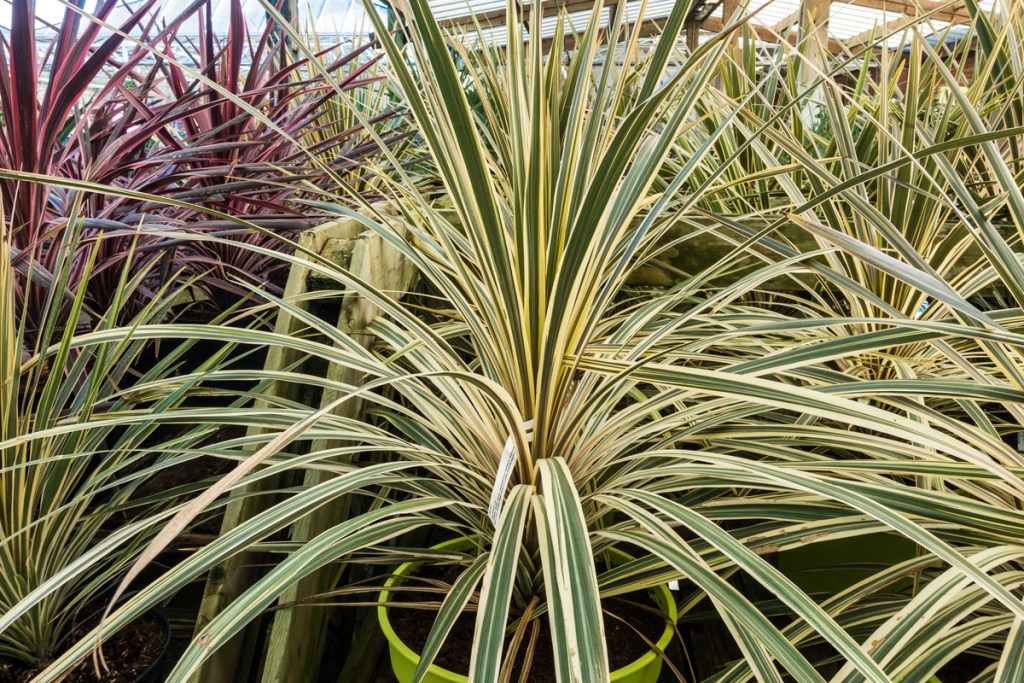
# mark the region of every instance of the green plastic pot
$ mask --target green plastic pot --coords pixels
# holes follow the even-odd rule
[[[859,537],[820,542],[813,545],[779,553],[779,568],[803,591],[810,593],[836,594],[869,577],[882,566],[897,564],[914,557],[916,545],[907,539],[887,534],[871,534]],[[910,578],[894,585],[893,590],[908,588],[912,583]],[[928,683],[943,683],[937,676],[929,679]],[[848,565],[862,565],[858,568],[852,568]]]
[[[888,534],[877,533],[853,538],[829,540],[782,552],[778,554],[779,569],[805,592],[830,595],[836,594],[865,579],[885,567],[892,566],[914,557],[917,546],[907,539]],[[890,587],[894,591],[908,590],[913,582],[908,578]]]
[[[412,651],[396,634],[389,621],[387,603],[389,599],[389,588],[402,583],[406,577],[413,573],[421,563],[410,562],[400,566],[388,581],[379,596],[378,619],[389,644],[390,655],[393,671],[399,683],[411,683],[420,658],[419,654]],[[611,680],[615,683],[656,683],[662,667],[662,659],[658,652],[652,649],[630,664],[611,673]],[[675,623],[678,615],[675,601],[666,585],[651,590],[653,600],[668,616],[667,626],[656,644],[658,650],[663,652],[668,646],[675,632]],[[426,683],[468,683],[469,677],[432,665],[422,680]],[[434,549],[445,550],[462,550],[472,545],[472,540],[460,538],[437,545]],[[610,553],[615,560],[622,561],[633,559],[625,553],[612,549]]]

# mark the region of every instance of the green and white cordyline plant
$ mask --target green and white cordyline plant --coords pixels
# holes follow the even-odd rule
[[[639,29],[620,23],[610,34],[625,41],[621,59],[600,59],[602,6],[581,35],[555,34],[549,49],[528,37],[511,1],[505,49],[477,51],[442,33],[425,0],[411,0],[407,44],[377,26],[390,65],[450,198],[451,210],[433,207],[400,172],[393,186],[403,224],[369,206],[337,212],[355,217],[416,264],[433,302],[430,314],[310,255],[310,267],[381,310],[369,346],[281,299],[273,304],[306,323],[315,335],[290,337],[207,326],[204,334],[293,350],[363,376],[358,388],[296,371],[263,377],[338,392],[320,411],[290,403],[220,411],[222,420],[266,424],[268,434],[248,440],[256,451],[169,521],[121,584],[139,589],[39,677],[45,681],[87,654],[99,633],[113,630],[217,564],[344,495],[367,495],[376,503],[295,548],[202,630],[168,678],[181,682],[303,576],[365,550],[396,556],[388,542],[423,526],[478,539],[473,551],[442,555],[466,566],[439,611],[417,674],[423,675],[457,616],[472,603],[476,624],[470,679],[495,682],[510,674],[506,633],[521,644],[548,618],[558,681],[605,681],[610,677],[600,599],[685,578],[680,612],[714,611],[732,634],[742,657],[713,677],[715,681],[925,681],[956,656],[971,650],[992,660],[977,680],[1015,683],[1024,671],[1022,458],[981,415],[994,403],[1017,412],[1024,399],[1009,370],[1024,342],[1020,308],[983,311],[914,254],[866,240],[877,231],[898,241],[898,227],[861,194],[868,179],[838,177],[781,116],[800,100],[780,101],[757,85],[732,95],[712,88],[729,47],[720,36],[668,71],[688,6],[677,4],[653,50],[640,50]],[[793,221],[823,240],[807,254],[734,216],[715,215],[703,228],[737,239],[736,252],[657,295],[632,293],[627,283],[637,267],[662,252],[671,228],[718,211],[744,157]],[[257,477],[305,467],[336,473],[320,484],[282,492],[282,499],[144,586],[131,583],[141,568],[218,496]],[[880,533],[909,538],[921,552],[830,597],[807,595],[769,560],[776,553],[821,542]],[[907,139],[878,176],[960,148],[981,152],[993,195],[965,217],[967,227],[1005,206],[1019,235],[1021,202],[1002,141],[1018,133],[1002,119],[985,121],[958,99],[968,121],[956,143]],[[993,358],[961,376],[862,375],[862,359],[911,342],[952,359]],[[837,250],[866,274],[880,272],[944,307],[918,319],[856,278]],[[773,307],[752,296],[778,276],[809,275],[830,287]],[[1018,239],[985,233],[1003,285],[1014,286],[1006,255]],[[494,524],[488,514],[503,452],[517,458]],[[775,597],[771,611],[738,590],[729,578],[744,573]],[[993,55],[1019,50],[1018,26],[995,31]],[[0,631],[47,595],[39,589],[0,616]],[[824,305],[838,292],[872,303],[853,315]],[[763,265],[716,286],[755,245]],[[366,422],[340,417],[333,409],[355,399],[371,405]],[[345,445],[304,455],[293,444],[326,436]],[[638,559],[611,569],[596,560],[616,545]],[[405,549],[402,557],[437,561],[440,553]],[[845,116],[847,104],[834,101],[829,116]],[[895,590],[910,575],[914,589]]]
[[[215,411],[198,409],[196,418],[185,417],[183,407],[200,390],[205,371],[215,371],[230,353],[230,344],[199,365],[194,375],[175,377],[192,342],[171,344],[153,361],[153,335],[190,282],[172,282],[155,292],[149,303],[124,323],[123,309],[148,273],[125,268],[108,308],[88,314],[96,325],[64,325],[65,319],[84,319],[86,288],[71,289],[69,283],[82,265],[81,251],[93,249],[83,268],[85,280],[98,259],[96,240],[83,239],[82,220],[71,217],[50,244],[56,269],[39,287],[24,289],[47,299],[33,308],[46,314],[29,321],[15,301],[14,278],[35,276],[15,272],[9,223],[0,228],[0,608],[5,623],[0,630],[0,679],[21,681],[26,673],[41,670],[74,641],[75,633],[97,621],[111,595],[112,583],[131,563],[172,514],[175,502],[195,487],[179,484],[160,491],[150,483],[170,466],[187,466],[216,428]],[[45,595],[25,610],[15,608],[37,590]],[[40,320],[44,323],[29,343],[26,326]]]

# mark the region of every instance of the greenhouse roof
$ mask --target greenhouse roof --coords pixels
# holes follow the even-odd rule
[[[297,13],[303,30],[314,29],[319,35],[338,36],[355,35],[373,30],[366,14],[362,0],[295,0]],[[62,22],[65,12],[65,3],[61,0],[36,0],[36,13],[39,29],[43,31]],[[242,7],[249,31],[260,30],[267,22],[266,0],[243,0]],[[158,0],[160,17],[168,21],[177,16],[193,4],[193,0]],[[212,5],[212,15],[213,25],[227,27],[230,22],[231,1],[227,0],[213,0]],[[123,0],[108,22],[116,26],[125,21],[131,13],[144,5],[144,0]],[[11,0],[0,0],[0,29],[7,33],[11,24]],[[194,20],[185,25],[180,35],[195,35],[198,22]],[[85,11],[90,12],[96,7],[96,0],[86,0]],[[381,2],[375,2],[384,11],[387,7]]]
[[[971,19],[964,0],[949,2],[930,0],[807,0],[811,4],[829,7],[828,29],[829,43],[833,51],[864,44],[875,36],[891,34],[887,42],[892,47],[898,46],[903,38],[900,31],[917,17],[922,20],[919,30],[928,35],[944,36],[948,32],[962,36],[964,31],[953,27],[970,24]],[[492,44],[502,44],[505,39],[505,0],[429,0],[435,16],[452,29],[474,27],[474,20],[484,27],[484,40]],[[767,41],[793,40],[800,24],[801,0],[750,0],[747,11],[756,13],[749,22],[757,38]],[[559,15],[563,14],[573,30],[581,31],[585,26],[596,0],[540,0],[544,17],[541,30],[544,39],[554,34]],[[629,23],[640,21],[647,32],[656,34],[675,5],[675,0],[648,0],[641,16],[642,0],[628,0],[626,6]],[[724,6],[737,7],[742,3],[717,0],[703,0],[696,3],[691,16],[704,33],[713,33],[722,30]],[[999,0],[981,0],[980,7],[988,13]],[[532,0],[519,0],[524,14],[529,15]],[[391,0],[398,12],[405,12],[405,0]],[[611,8],[617,5],[617,0],[601,0]]]
[[[833,52],[862,45],[877,35],[891,34],[887,41],[890,47],[898,47],[904,40],[901,29],[918,16],[924,19],[919,29],[935,43],[953,36],[962,38],[971,19],[964,0],[945,2],[936,0],[805,0],[810,4],[829,7],[828,31],[829,45]],[[506,31],[504,27],[506,0],[429,0],[435,16],[452,31],[466,30],[490,44],[504,44]],[[295,0],[302,30],[314,30],[321,36],[353,36],[372,30],[362,0]],[[755,13],[749,23],[757,39],[768,42],[795,41],[800,22],[801,0],[750,0],[746,10]],[[553,36],[560,16],[564,16],[570,31],[583,31],[595,1],[603,2],[611,9],[619,0],[517,0],[527,17],[534,1],[539,1],[544,15],[541,26],[542,38]],[[675,4],[675,0],[648,0],[641,16],[642,0],[626,0],[626,10],[629,23],[640,22],[645,33],[657,34]],[[704,37],[723,29],[723,8],[742,5],[739,0],[697,0],[692,15]],[[41,31],[60,23],[64,15],[64,0],[36,0],[36,11]],[[243,0],[242,5],[249,31],[259,30],[267,22],[266,0]],[[159,11],[164,19],[173,18],[191,4],[191,0],[162,0]],[[229,25],[230,0],[213,0],[213,26]],[[132,10],[141,6],[144,0],[124,0],[110,20],[110,24],[119,25]],[[0,0],[0,30],[7,31],[10,24],[11,0]],[[390,5],[400,13],[405,13],[407,0],[375,0],[374,4],[383,12]],[[980,0],[982,10],[993,11],[1003,0]],[[197,22],[192,19],[178,35],[193,35]],[[93,9],[97,0],[86,0],[86,10]],[[483,27],[482,34],[475,34],[474,21]]]

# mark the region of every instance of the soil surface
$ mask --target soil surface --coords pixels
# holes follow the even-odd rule
[[[643,656],[661,636],[665,627],[665,617],[646,590],[602,600],[606,641],[609,645],[609,664],[612,671],[628,665]],[[392,601],[398,603],[435,603],[421,608],[392,607],[389,611],[389,620],[397,635],[415,652],[422,651],[439,607],[448,591],[436,592],[440,585],[450,586],[464,569],[459,565],[423,566],[408,581],[405,590],[392,594]],[[437,666],[464,675],[468,674],[474,634],[476,612],[464,612],[457,620],[434,662]],[[542,616],[534,622],[538,631],[535,650],[528,680],[532,683],[552,683],[556,680],[548,617]],[[510,679],[518,682],[531,636],[532,625],[525,634]],[[505,652],[509,652],[512,636],[506,636]]]
[[[967,683],[972,680],[993,663],[994,660],[967,653],[958,656],[941,668],[936,677],[944,683]]]
[[[108,671],[100,677],[96,676],[91,658],[81,663],[63,679],[64,683],[134,683],[159,656],[165,644],[166,633],[160,622],[153,615],[145,614],[107,640],[103,646],[103,653]],[[34,666],[0,657],[0,683],[29,683],[45,667],[45,663],[38,666]],[[87,633],[96,624],[95,620],[77,629],[70,640],[73,642]]]

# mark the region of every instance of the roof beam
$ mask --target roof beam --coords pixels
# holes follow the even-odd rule
[[[836,5],[847,4],[895,13],[902,15],[878,27],[874,32],[876,36],[883,36],[915,21],[925,15],[938,21],[953,23],[970,23],[970,16],[961,0],[952,3],[935,0],[834,0]],[[792,45],[801,45],[800,31],[793,28],[793,23],[804,24],[800,13],[812,5],[817,8],[815,14],[828,11],[828,0],[803,0],[800,9],[771,26],[748,22],[747,27],[758,40],[777,43],[786,42]],[[590,10],[598,3],[615,8],[619,0],[522,0],[518,0],[524,19],[529,20],[533,11],[533,2],[539,2],[539,8],[543,16],[553,16],[562,11],[571,12]],[[813,40],[818,40],[830,53],[839,53],[865,45],[872,35],[872,31],[865,31],[843,41],[827,37],[828,15],[824,14],[824,21],[818,18],[813,22],[815,36],[802,43],[805,47]],[[507,12],[503,9],[449,18],[438,22],[447,28],[472,27],[476,21],[482,26],[503,26]],[[666,17],[642,20],[640,30],[642,37],[660,33]],[[700,31],[720,32],[726,23],[719,17],[708,17],[700,25]],[[740,5],[739,0],[723,0],[723,16],[732,16]],[[389,0],[397,12],[408,16],[407,0]],[[731,42],[735,42],[740,32],[736,31]]]
[[[645,20],[641,22],[639,30],[639,37],[643,37],[661,34],[665,18],[660,18],[656,20]],[[564,44],[567,49],[571,49],[576,39],[572,33],[566,33],[564,36]],[[636,26],[636,22],[630,22],[622,29],[626,35],[631,35]],[[601,28],[599,36],[602,41],[608,41],[608,28]],[[542,47],[545,52],[549,49],[552,41],[552,38],[543,38]]]
[[[938,21],[953,23],[971,23],[971,17],[962,0],[950,2],[942,0],[841,0],[845,4],[902,14],[907,17],[928,16]],[[470,27],[477,23],[483,26],[504,24],[506,13],[504,7],[489,11],[462,15],[441,20],[440,25],[449,28]],[[591,10],[597,2],[610,6],[615,6],[619,0],[532,0],[539,3],[541,13],[543,17],[553,16],[562,11],[573,12]],[[769,29],[782,35],[799,18],[800,9],[778,22]],[[407,0],[390,0],[396,12],[408,15]],[[525,5],[519,0],[520,9],[527,21],[533,12],[532,3]],[[728,0],[723,10],[733,9],[739,4],[737,0]],[[707,30],[715,30],[707,25],[713,19],[707,18],[701,27]],[[761,31],[758,36],[764,40],[773,40]]]
[[[847,48],[852,49],[864,46],[871,42],[880,40],[915,22],[916,18],[905,15],[900,15],[899,17],[880,26],[876,26],[848,38],[842,42]]]
[[[614,7],[618,5],[618,0],[539,0],[539,7],[543,17],[555,16],[563,11],[570,13],[592,10],[597,3],[607,6]],[[447,18],[437,22],[443,27],[452,28],[473,26],[475,22],[483,26],[504,24],[506,13],[504,7],[499,9]],[[706,0],[694,4],[691,16],[708,14],[716,8],[719,0]],[[519,3],[523,17],[528,20],[531,16],[533,11],[533,1],[526,5],[520,0]],[[404,4],[404,0],[397,0],[394,5],[400,11],[399,5]],[[664,21],[666,17],[661,17],[657,21]]]
[[[795,46],[798,42],[798,35],[796,29],[782,34],[767,26],[748,22],[746,25],[757,40],[772,43],[780,43],[784,42]],[[702,30],[714,33],[722,31],[724,27],[722,20],[717,17],[709,17],[702,25]],[[827,43],[828,51],[835,53],[843,52],[844,47],[842,43],[834,39],[830,38]]]
[[[685,38],[687,49],[692,53],[697,49],[699,42],[700,24],[696,22],[685,22],[684,27]]]
[[[722,7],[722,23],[727,25],[735,19],[733,18],[738,18],[738,12],[740,8],[740,0],[724,0]],[[730,46],[734,47],[738,45],[738,32],[733,32],[729,38],[729,42]],[[702,24],[702,28],[707,26],[708,18]]]
[[[962,0],[955,2],[940,2],[933,0],[843,0],[845,3],[861,7],[903,14],[911,17],[927,15],[936,20],[952,23],[971,23],[971,17]]]
[[[799,22],[801,9],[799,8],[788,15],[772,26],[772,30],[777,33],[782,34],[789,31],[793,26]]]

